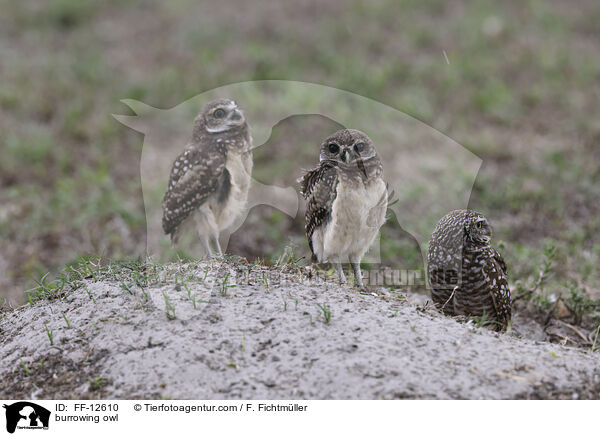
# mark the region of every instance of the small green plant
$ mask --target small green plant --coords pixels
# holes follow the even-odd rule
[[[479,328],[486,326],[490,321],[486,312],[484,311],[483,315],[482,315],[479,317],[473,317],[473,320],[475,321],[475,325],[478,329]]]
[[[183,280],[182,281],[183,287],[185,288],[187,296],[187,297],[190,301],[192,297],[191,290]]]
[[[528,300],[531,299],[532,295],[535,295],[538,289],[542,289],[545,282],[552,272],[556,255],[556,245],[549,243],[544,248],[543,252],[544,258],[536,280],[533,285],[529,289],[525,289],[521,282],[517,282],[517,287],[518,293],[513,300],[513,303],[524,298]],[[539,303],[544,303],[540,299]]]
[[[30,371],[26,363],[21,359],[20,358],[20,362],[22,367],[24,371],[26,376],[28,376],[30,375]]]
[[[263,271],[262,276],[262,281],[267,291],[269,291],[270,287],[270,284],[268,279],[265,273]]]
[[[49,329],[47,325],[45,325],[45,329],[50,342],[51,347],[53,344],[53,331],[50,329]]]
[[[277,259],[274,264],[277,267],[288,265],[294,265],[298,263],[303,258],[297,259],[294,250],[296,246],[291,240],[285,247],[281,255]]]
[[[143,303],[147,303],[148,302],[150,298],[146,290],[143,286],[140,286],[140,290],[142,294],[142,297]]]
[[[584,289],[580,288],[577,283],[574,283],[569,286],[569,296],[564,301],[574,317],[573,323],[576,325],[580,325],[585,315],[586,315],[596,310],[600,309],[600,299],[592,300]]]
[[[475,327],[479,329],[480,328],[490,326],[494,326],[501,325],[499,322],[489,317],[489,316],[484,310],[484,312],[481,316],[477,317],[471,317],[475,323]]]
[[[324,304],[316,303],[317,306],[321,311],[323,315],[325,324],[330,324],[331,319],[332,315],[331,311],[328,305],[325,302]]]
[[[130,288],[131,287],[124,282],[121,282],[121,288],[126,291],[131,295],[135,295],[135,291],[134,290]]]
[[[28,298],[29,305],[32,306],[34,302],[42,299],[51,297],[53,295],[62,295],[66,283],[68,279],[64,274],[59,275],[56,280],[50,282],[47,279],[49,273],[45,273],[39,280],[33,280],[38,286],[26,291]]]
[[[594,340],[591,347],[591,351],[594,352],[597,344],[598,336],[600,332],[600,323],[597,328],[595,333]]]
[[[103,377],[99,376],[89,381],[90,390],[93,391],[97,391],[101,389],[104,383]]]
[[[226,363],[226,366],[233,368],[237,370],[239,370],[239,366],[234,362],[232,361],[230,361]]]
[[[64,313],[63,314],[63,319],[64,319],[68,329],[72,328],[71,327],[70,322]]]
[[[87,286],[84,288],[90,299],[95,305],[96,303],[96,301],[90,290],[89,290]]]
[[[229,273],[227,273],[224,278],[221,285],[220,292],[221,296],[225,296],[224,297],[228,296],[228,289],[231,288],[238,286],[234,284],[228,284],[229,277]]]
[[[168,320],[173,320],[176,318],[174,305],[172,305],[167,294],[163,291],[163,297],[165,302],[165,306],[166,314]]]

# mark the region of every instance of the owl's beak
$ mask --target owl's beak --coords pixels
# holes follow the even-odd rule
[[[242,119],[243,119],[243,113],[237,108],[235,108],[232,112],[230,119],[233,121],[238,121]]]
[[[341,159],[344,163],[348,163],[350,160],[350,151],[346,148],[342,151],[341,158]]]
[[[350,148],[344,148],[342,152],[340,157],[341,157],[342,162],[347,163],[351,162],[354,160],[358,157],[354,151]]]

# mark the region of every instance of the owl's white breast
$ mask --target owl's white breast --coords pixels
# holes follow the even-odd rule
[[[224,202],[220,203],[213,201],[211,208],[215,216],[215,221],[220,231],[221,230],[230,226],[246,207],[248,193],[251,181],[251,174],[253,165],[251,152],[242,153],[228,152],[225,168],[226,167],[230,175],[231,188],[228,196]]]
[[[333,203],[330,221],[325,225],[318,228],[313,236],[313,244],[318,258],[324,261],[339,258],[343,263],[351,257],[360,260],[368,250],[384,221],[387,207],[387,195],[385,182],[379,177],[366,183],[349,183],[342,178],[337,185],[336,198]]]

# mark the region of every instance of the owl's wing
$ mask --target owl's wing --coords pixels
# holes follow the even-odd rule
[[[329,171],[335,167],[335,163],[328,161],[322,161],[318,167],[312,170],[306,172],[298,181],[300,184],[300,191],[302,195],[305,199],[309,199],[315,187],[322,181],[323,177],[329,174]]]
[[[226,148],[220,145],[206,149],[195,149],[189,148],[175,160],[171,172],[167,191],[164,196],[162,204],[163,208],[163,215],[162,224],[164,232],[173,238],[179,225],[189,216],[191,212],[203,204],[209,196],[216,192],[221,185],[226,184],[229,180],[229,174],[225,167],[226,159]]]
[[[498,321],[506,327],[511,319],[511,296],[506,273],[507,269],[505,261],[499,253],[493,248],[491,248],[489,260],[486,264],[484,268],[490,288],[491,288],[492,298]]]
[[[312,243],[312,236],[316,228],[327,222],[330,218],[333,201],[336,199],[336,191],[338,180],[337,172],[334,165],[329,164],[325,164],[305,174],[301,180],[301,192],[308,200],[307,208],[305,218],[305,229],[311,251],[314,254]]]
[[[508,272],[507,266],[503,258],[500,254],[496,249],[492,248],[493,252],[493,256],[494,260],[498,263],[504,274],[506,275]]]

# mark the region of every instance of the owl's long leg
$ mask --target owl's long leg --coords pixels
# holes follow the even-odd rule
[[[222,256],[223,254],[219,241],[219,237],[218,234],[212,234],[211,237],[211,242],[213,246],[215,249],[217,255]]]
[[[342,266],[340,262],[338,262],[332,263],[334,267],[334,268],[338,275],[340,283],[344,284],[347,282],[346,279]]]
[[[209,258],[213,256],[213,253],[209,243],[209,238],[202,234],[199,234],[203,249],[206,257]]]
[[[212,237],[210,236],[218,232],[213,213],[207,207],[203,207],[194,214],[194,218],[196,222],[198,234],[204,251],[205,256],[209,258],[213,256],[213,251],[211,248],[210,244]]]
[[[351,265],[354,273],[355,281],[355,285],[362,289],[364,287],[360,265],[360,261],[351,259]]]

